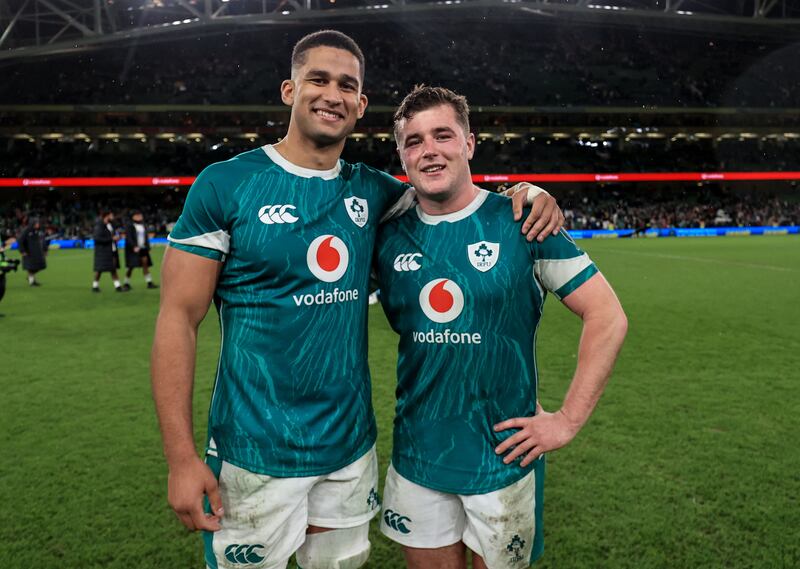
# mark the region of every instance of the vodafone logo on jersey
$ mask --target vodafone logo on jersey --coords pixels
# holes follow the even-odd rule
[[[313,240],[307,251],[307,264],[311,273],[321,281],[330,283],[338,281],[346,272],[349,262],[349,252],[345,244],[340,238],[333,235],[322,235]]]
[[[464,306],[464,298],[462,290],[454,281],[444,278],[431,280],[422,289],[419,296],[420,305],[425,315],[431,320],[438,323],[446,323],[452,321],[460,315]]]

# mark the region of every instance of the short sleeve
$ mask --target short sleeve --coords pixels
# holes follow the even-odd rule
[[[579,248],[566,231],[562,230],[557,235],[547,237],[542,243],[532,242],[532,253],[534,257],[534,276],[541,286],[552,293],[561,300],[573,292],[599,271],[587,254]]]
[[[226,218],[224,205],[219,194],[219,190],[209,171],[213,166],[204,170],[193,183],[189,191],[180,217],[168,237],[169,246],[215,260],[222,260],[230,251],[230,232]]]

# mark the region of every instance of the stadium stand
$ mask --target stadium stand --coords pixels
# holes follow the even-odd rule
[[[792,38],[738,35],[717,28],[706,33],[666,31],[641,25],[589,25],[563,19],[520,21],[455,20],[371,21],[369,26],[343,22],[334,26],[354,36],[368,52],[366,88],[372,108],[346,145],[345,160],[365,162],[397,175],[402,173],[390,129],[392,108],[415,83],[441,84],[467,95],[473,108],[472,123],[478,142],[472,165],[473,173],[768,172],[800,171],[800,68],[796,64],[800,47]],[[101,49],[0,62],[0,178],[118,176],[192,176],[211,163],[275,140],[284,132],[289,113],[280,105],[277,86],[289,73],[288,62],[293,41],[318,26],[305,24],[262,29],[240,28],[195,36],[112,44]],[[795,181],[776,184],[656,184],[651,187],[580,184],[551,187],[568,213],[568,227],[575,229],[781,225],[798,225],[798,201]],[[81,238],[90,233],[97,210],[107,205],[122,214],[134,208],[143,209],[151,232],[164,236],[180,211],[186,187],[112,191],[79,189],[0,189],[0,232],[15,233],[29,212],[43,215],[53,236]]]
[[[395,105],[416,82],[440,83],[466,95],[474,105],[715,107],[797,108],[800,97],[800,69],[796,64],[800,49],[796,43],[700,35],[681,35],[637,28],[578,26],[556,22],[487,25],[483,22],[437,22],[415,22],[412,28],[396,23],[373,23],[369,26],[339,25],[368,49],[367,92],[375,104]],[[275,32],[239,32],[170,41],[168,58],[163,58],[164,44],[134,45],[75,55],[54,56],[45,61],[4,63],[0,104],[242,104],[280,105],[277,87],[286,75],[292,44],[311,28],[294,27]]]

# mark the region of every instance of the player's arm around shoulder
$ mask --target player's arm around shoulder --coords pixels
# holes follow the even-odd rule
[[[161,299],[151,358],[151,370],[153,394],[162,434],[164,450],[169,469],[168,496],[169,502],[182,523],[191,530],[201,529],[215,531],[219,529],[219,520],[222,514],[216,479],[211,471],[199,457],[194,446],[192,415],[192,399],[197,331],[209,308],[223,263],[172,247],[168,247],[163,261]],[[215,516],[207,516],[203,510],[203,495],[208,495]]]
[[[525,234],[527,239],[530,243],[536,238],[538,242],[542,242],[549,236],[558,234],[565,222],[565,218],[555,198],[542,188],[526,182],[521,182],[504,191],[504,195],[511,197],[514,220],[519,222],[525,212],[524,208],[530,208],[521,227],[521,233]]]

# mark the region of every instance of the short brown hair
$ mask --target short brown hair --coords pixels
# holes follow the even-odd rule
[[[464,129],[465,133],[469,133],[469,108],[466,97],[458,94],[447,88],[427,86],[423,84],[415,86],[413,90],[405,97],[393,115],[395,139],[399,138],[398,125],[404,119],[411,119],[416,113],[441,105],[448,105],[452,107],[459,123]]]
[[[331,47],[347,51],[356,57],[359,63],[360,79],[363,87],[365,71],[365,59],[363,53],[357,43],[351,37],[341,32],[329,29],[327,30],[321,30],[307,35],[300,39],[294,46],[291,59],[291,66],[293,71],[297,68],[305,64],[307,57],[307,52],[311,49],[318,47]]]

